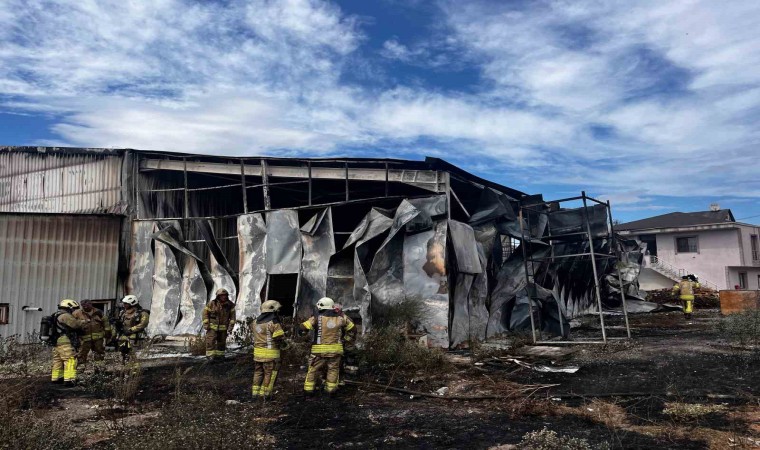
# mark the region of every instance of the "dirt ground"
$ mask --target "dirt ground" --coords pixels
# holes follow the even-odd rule
[[[716,310],[699,310],[689,322],[679,312],[632,315],[633,340],[596,345],[534,347],[526,345],[484,346],[473,352],[462,351],[449,354],[452,364],[444,370],[410,373],[402,371],[357,374],[349,377],[336,399],[321,395],[309,399],[300,392],[306,368],[297,363],[283,365],[274,400],[248,402],[252,366],[250,356],[229,357],[224,363],[210,364],[198,358],[162,358],[143,361],[140,387],[133,402],[119,403],[96,396],[83,387],[64,389],[52,387],[45,376],[32,377],[34,397],[29,403],[39,415],[68,420],[84,437],[81,444],[90,448],[119,448],[110,438],[121,429],[136,429],[161,419],[161,407],[179,396],[207,390],[228,401],[221,407],[228,410],[230,421],[222,426],[239,427],[255,422],[268,437],[266,443],[251,444],[251,448],[512,448],[526,433],[546,428],[564,436],[586,439],[591,446],[606,444],[608,448],[643,449],[760,448],[760,351],[733,347],[719,338],[717,327],[720,316]],[[573,330],[573,337],[580,340],[599,337],[598,324]],[[612,335],[623,335],[622,316],[605,316]],[[580,367],[576,373],[539,372],[539,366],[555,368]],[[436,398],[413,393],[434,394],[446,386],[445,394]]]

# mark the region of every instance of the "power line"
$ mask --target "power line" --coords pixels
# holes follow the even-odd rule
[[[742,220],[756,217],[760,217],[760,214],[755,215],[736,219],[737,220]]]

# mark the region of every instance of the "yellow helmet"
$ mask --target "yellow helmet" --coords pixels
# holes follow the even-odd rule
[[[59,308],[70,309],[76,309],[80,307],[79,303],[74,300],[70,299],[62,299],[59,304]]]
[[[222,288],[221,288],[216,291],[216,296],[227,295],[229,295],[229,293],[226,289]]]
[[[275,312],[279,311],[281,307],[280,303],[274,300],[268,300],[261,304],[261,312],[264,313],[271,312]]]

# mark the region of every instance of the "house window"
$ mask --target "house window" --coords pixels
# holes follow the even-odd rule
[[[0,325],[4,325],[9,323],[10,317],[10,308],[8,303],[0,303]]]
[[[696,236],[690,236],[686,237],[676,237],[676,253],[698,253],[698,242]]]
[[[742,289],[747,289],[747,273],[745,272],[741,272],[738,274],[739,282],[739,288]]]
[[[751,235],[750,238],[751,238],[751,242],[752,260],[755,261],[760,260],[760,246],[758,242],[758,235]]]

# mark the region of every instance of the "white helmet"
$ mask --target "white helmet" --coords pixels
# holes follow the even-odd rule
[[[328,297],[323,297],[317,302],[317,306],[318,310],[327,310],[334,309],[334,307],[335,303],[334,303],[333,299],[332,299]]]
[[[138,300],[136,296],[134,295],[127,295],[122,299],[122,303],[123,303],[130,306],[137,306],[138,304]]]

